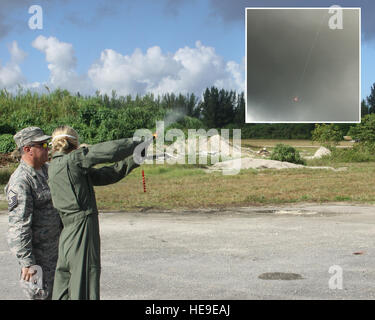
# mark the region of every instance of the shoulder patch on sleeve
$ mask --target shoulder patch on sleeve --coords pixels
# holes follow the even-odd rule
[[[18,204],[17,196],[17,192],[16,194],[13,190],[10,190],[8,193],[8,210],[10,211],[15,208]]]

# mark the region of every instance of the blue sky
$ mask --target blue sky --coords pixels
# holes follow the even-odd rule
[[[193,92],[199,95],[205,88],[213,85],[244,92],[245,78],[245,25],[244,14],[246,6],[298,6],[299,1],[189,0],[146,0],[130,1],[46,0],[42,1],[20,0],[2,0],[0,6],[0,87],[11,89],[16,87],[18,83],[25,87],[46,92],[44,86],[66,88],[71,91],[92,94],[98,89],[103,93],[110,93],[113,88],[120,94],[177,92],[188,93]],[[361,94],[363,98],[369,95],[371,86],[375,81],[375,27],[368,17],[373,17],[374,4],[370,1],[304,1],[304,6],[329,6],[333,4],[362,7],[362,27],[364,31],[362,46],[362,81]],[[28,26],[28,21],[32,15],[28,13],[28,8],[35,3],[43,8],[43,30],[31,30]]]

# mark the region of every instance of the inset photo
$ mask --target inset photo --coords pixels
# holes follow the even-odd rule
[[[359,123],[361,119],[360,75],[361,39],[361,9],[334,6],[325,8],[245,8],[246,26],[246,123],[333,123],[337,122],[348,123]]]

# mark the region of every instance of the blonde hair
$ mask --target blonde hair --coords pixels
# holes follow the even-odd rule
[[[79,140],[78,133],[72,128],[68,126],[60,126],[53,131],[52,136],[52,153],[57,152],[69,153],[70,152],[78,148],[79,146]]]

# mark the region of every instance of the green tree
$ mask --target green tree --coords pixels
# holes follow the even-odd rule
[[[315,128],[312,132],[312,140],[320,142],[323,146],[330,148],[331,148],[337,145],[339,141],[341,141],[343,137],[343,133],[342,132],[338,126],[332,123],[330,124],[315,124]]]
[[[165,94],[164,94],[161,100],[161,104],[163,105],[165,109],[173,109],[177,110],[181,112],[185,115],[192,117],[199,117],[198,100],[198,98],[193,94],[195,93],[185,95],[185,96],[180,93],[177,97],[174,93],[169,94],[169,93]]]
[[[235,107],[236,95],[234,91],[229,91],[222,89],[220,91],[215,87],[211,87],[206,89],[203,95],[203,100],[201,104],[201,108],[202,112],[203,120],[207,127],[214,128],[220,128],[231,123],[233,123],[235,115]]]
[[[369,114],[369,108],[365,100],[363,99],[361,103],[361,117],[362,119],[365,115]]]
[[[194,117],[199,118],[199,110],[198,105],[199,99],[192,93],[193,94],[189,94],[188,93],[187,98],[186,115],[190,117]]]
[[[234,118],[234,123],[240,125],[238,126],[243,126],[245,123],[245,103],[244,92],[240,93],[242,94],[238,94],[237,99],[237,103],[234,112],[235,113]]]
[[[361,123],[355,125],[350,128],[348,134],[354,139],[358,140],[363,143],[375,143],[375,113],[365,115],[362,119]]]
[[[13,151],[16,147],[16,145],[13,138],[13,135],[9,134],[4,134],[0,135],[0,153],[8,153]]]
[[[218,104],[218,89],[214,87],[211,87],[211,89],[207,88],[206,89],[203,95],[203,100],[200,107],[203,118],[203,121],[207,127],[214,128],[216,125],[217,121],[216,116],[217,116]]]
[[[366,98],[369,110],[368,114],[369,113],[375,113],[375,83],[374,83],[371,88],[371,92],[369,96]]]

